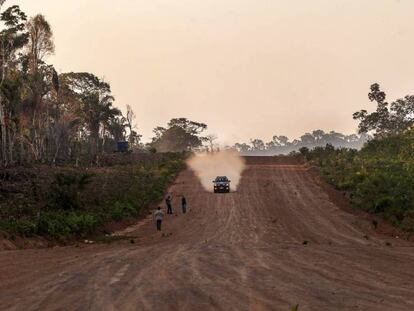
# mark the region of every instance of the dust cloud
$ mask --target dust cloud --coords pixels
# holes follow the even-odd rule
[[[187,161],[188,166],[193,170],[206,190],[212,192],[213,190],[213,185],[212,181],[218,176],[227,176],[231,181],[231,189],[232,191],[236,190],[241,178],[242,173],[245,168],[245,161],[237,152],[229,151],[221,151],[216,153],[204,154],[196,154]]]

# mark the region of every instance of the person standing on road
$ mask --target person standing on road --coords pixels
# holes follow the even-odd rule
[[[165,200],[167,208],[167,214],[171,214],[173,213],[172,210],[172,196],[169,194]]]
[[[182,210],[183,214],[185,214],[187,210],[187,201],[185,197],[186,196],[182,196],[181,202]]]
[[[161,231],[161,227],[164,216],[163,210],[162,212],[160,205],[154,213],[155,222],[156,222],[157,231]]]

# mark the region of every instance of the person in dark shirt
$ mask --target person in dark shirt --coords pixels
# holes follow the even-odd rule
[[[171,214],[173,213],[172,210],[172,199],[171,195],[168,195],[166,199],[165,200],[167,208],[167,214]]]
[[[183,195],[181,201],[182,210],[183,214],[185,214],[187,210],[187,201],[185,197]]]

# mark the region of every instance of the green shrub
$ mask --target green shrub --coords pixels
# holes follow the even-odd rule
[[[381,139],[375,139],[368,142],[360,151],[344,149],[337,149],[318,147],[308,153],[307,158],[320,166],[322,175],[333,185],[338,189],[348,191],[351,196],[354,206],[375,214],[379,214],[396,225],[402,226],[405,230],[413,230],[412,217],[414,209],[414,129],[406,133]]]
[[[1,221],[0,224],[0,229],[5,230],[3,231],[14,233],[20,235],[18,236],[30,237],[36,234],[37,232],[37,227],[35,222],[29,219],[24,219],[16,220],[12,219],[14,220],[5,221]]]
[[[88,214],[83,214],[71,213],[66,217],[66,221],[71,230],[71,234],[80,235],[82,236],[86,234],[92,233],[97,227],[100,223],[100,222],[97,216]]]
[[[66,213],[50,212],[41,215],[38,220],[37,229],[37,233],[40,235],[56,238],[65,237],[70,235],[71,230],[67,223],[66,224],[65,217]]]
[[[116,201],[113,205],[111,212],[111,218],[118,221],[123,219],[126,218],[136,216],[138,215],[138,210],[132,206],[132,204],[128,202],[122,202]]]
[[[49,213],[42,214],[38,221],[37,228],[37,234],[51,237],[56,238],[61,238],[75,235],[76,236],[83,236],[90,233],[94,232],[101,222],[98,216],[89,214],[74,212],[47,212]]]
[[[50,207],[54,209],[69,210],[81,209],[82,203],[79,197],[79,193],[84,190],[86,186],[90,181],[92,175],[88,174],[64,174],[60,173],[55,175],[55,179],[51,186],[50,197]]]

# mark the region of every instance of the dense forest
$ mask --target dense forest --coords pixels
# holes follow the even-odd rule
[[[85,72],[76,73],[72,72],[58,74],[53,66],[47,63],[47,59],[55,50],[52,27],[41,13],[30,18],[17,6],[12,6],[1,12],[0,19],[3,27],[0,33],[0,63],[1,69],[0,92],[0,140],[1,148],[0,157],[2,165],[21,164],[31,162],[50,163],[88,160],[95,161],[99,153],[114,151],[116,142],[127,140],[132,148],[140,148],[140,137],[135,130],[134,121],[135,116],[130,106],[127,107],[127,112],[125,116],[114,105],[114,98],[109,84],[91,73]]]
[[[29,18],[18,6],[12,6],[1,12],[0,18],[3,28],[0,33],[1,55],[0,63],[1,69],[0,94],[0,158],[2,166],[30,163],[61,164],[71,163],[92,165],[99,164],[99,155],[116,151],[118,142],[128,142],[128,151],[165,152],[190,151],[201,147],[207,139],[199,134],[207,128],[207,124],[191,121],[185,118],[174,118],[164,127],[159,126],[154,129],[154,136],[148,144],[143,145],[135,123],[135,115],[131,107],[127,104],[126,115],[122,114],[121,110],[114,106],[115,99],[111,92],[110,84],[91,73],[81,72],[57,73],[53,65],[47,63],[47,59],[55,50],[52,27],[42,14]]]

